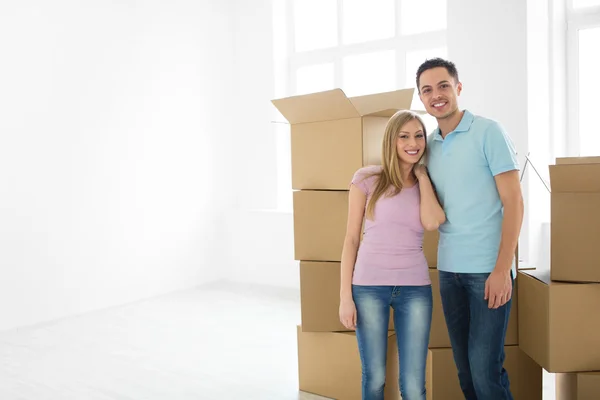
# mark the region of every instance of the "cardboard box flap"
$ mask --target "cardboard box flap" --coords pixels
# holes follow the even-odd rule
[[[353,97],[349,99],[361,116],[374,115],[386,117],[389,117],[399,110],[410,109],[412,104],[414,88],[408,88],[410,89],[405,89],[375,94]]]
[[[360,117],[359,113],[341,89],[335,89],[327,91],[272,100],[272,103],[291,124],[326,121],[356,117]]]
[[[551,278],[551,273],[549,269],[538,269],[534,270],[522,270],[517,273],[523,274],[532,278],[549,286],[555,287],[560,286],[572,286],[573,284],[572,282],[552,281]],[[581,282],[576,285],[597,285],[597,283],[585,282]]]
[[[556,158],[556,164],[559,165],[586,164],[593,164],[600,163],[600,156],[594,156],[592,157],[568,157]]]
[[[558,164],[549,166],[551,188],[552,192],[584,192],[591,193],[600,192],[600,163],[584,163],[582,164]]]
[[[519,274],[523,274],[531,277],[547,285],[549,285],[551,281],[550,274],[550,270],[548,269],[535,269],[537,270],[533,270],[519,271]]]

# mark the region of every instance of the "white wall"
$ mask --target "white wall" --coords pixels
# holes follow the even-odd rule
[[[483,2],[476,0],[448,0],[448,56],[457,65],[460,80],[464,83],[459,103],[462,108],[466,108],[477,114],[498,120],[505,128],[514,141],[521,166],[525,164],[525,156],[529,148],[528,133],[528,105],[527,2],[520,0],[510,0],[499,2]],[[529,228],[525,222],[522,229],[520,253],[528,258]],[[527,184],[523,185],[527,210],[529,192]]]
[[[457,64],[464,89],[460,102],[462,106],[482,115],[499,120],[514,139],[522,166],[528,150],[543,170],[552,150],[550,145],[538,147],[538,141],[549,140],[550,134],[545,128],[549,125],[548,105],[538,100],[548,95],[549,71],[535,69],[544,65],[548,57],[547,9],[544,11],[543,0],[484,2],[477,0],[448,0],[448,55]],[[272,24],[269,0],[254,1],[252,7],[238,0],[236,42],[238,61],[244,77],[252,77],[251,82],[243,78],[238,85],[241,99],[246,108],[243,115],[248,122],[246,129],[237,136],[244,147],[244,156],[257,157],[241,175],[250,178],[236,208],[229,216],[233,262],[230,278],[241,281],[265,283],[294,288],[298,287],[298,264],[293,259],[293,219],[289,213],[266,211],[261,213],[260,208],[273,208],[275,183],[275,178],[272,174],[276,157],[274,153],[275,139],[266,122],[272,118],[266,111],[270,101],[275,95],[273,88],[272,34],[269,30]],[[523,182],[527,216],[522,231],[520,251],[526,260],[535,263],[543,246],[543,225],[547,220],[547,204],[538,205],[546,200],[545,188],[529,168]],[[536,247],[530,251],[530,243]],[[532,106],[535,98],[539,103]]]
[[[223,123],[230,114],[234,57],[231,3],[221,0],[191,0],[136,2],[117,2],[60,0],[51,2],[37,0],[26,2],[3,2],[0,6],[0,129],[2,141],[0,151],[0,330],[31,324],[194,286],[223,276],[216,259],[225,252],[222,220],[232,190],[225,141],[231,135],[232,125]]]
[[[230,279],[244,282],[298,288],[298,264],[293,258],[293,228],[292,213],[277,211],[277,146],[275,127],[272,123],[274,108],[270,101],[277,96],[274,82],[275,64],[273,50],[275,39],[273,35],[273,10],[272,0],[237,1],[235,8],[235,37],[237,61],[235,74],[236,78],[236,103],[240,107],[235,111],[243,126],[235,132],[235,137],[239,188],[236,205],[227,216],[227,226],[230,233]]]
[[[273,108],[271,102],[274,92],[273,40],[272,27],[272,0],[235,0],[234,13],[236,66],[234,71],[235,83],[235,117],[241,122],[235,133],[235,147],[238,151],[237,166],[240,185],[237,197],[238,205],[247,209],[276,208],[276,178],[277,172],[275,162],[276,151],[275,138],[271,116]]]

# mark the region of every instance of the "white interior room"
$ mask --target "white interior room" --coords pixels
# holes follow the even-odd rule
[[[600,134],[592,119],[600,84],[596,77],[600,36],[600,1],[596,0],[192,0],[128,2],[30,0],[0,3],[0,271],[0,399],[320,399],[298,390],[296,327],[300,322],[299,270],[294,251],[289,126],[271,103],[272,99],[340,87],[350,96],[414,87],[415,68],[428,57],[443,56],[456,62],[463,85],[460,107],[501,121],[516,144],[521,165],[528,164],[521,177],[526,210],[519,247],[522,261],[547,266],[550,211],[548,167],[557,157],[600,155]],[[551,374],[546,374],[544,400],[554,399]]]

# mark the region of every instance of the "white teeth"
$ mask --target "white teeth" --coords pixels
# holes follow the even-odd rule
[[[410,155],[416,155],[418,152],[419,151],[405,151]]]
[[[446,104],[444,103],[437,103],[433,105],[435,106],[433,107],[440,107]]]

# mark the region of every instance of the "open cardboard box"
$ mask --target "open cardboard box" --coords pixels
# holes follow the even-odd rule
[[[576,157],[572,158],[557,158],[556,165],[549,166],[551,190],[551,279],[556,281],[577,282],[600,282],[600,157]]]
[[[349,98],[339,89],[273,100],[272,103],[291,124],[292,188],[296,190],[305,189],[328,190],[348,190],[354,172],[365,165],[381,165],[381,144],[387,122],[392,115],[399,110],[411,108],[414,88]]]

